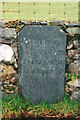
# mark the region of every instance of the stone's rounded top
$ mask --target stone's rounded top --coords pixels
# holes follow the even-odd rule
[[[3,43],[0,47],[0,61],[4,60],[5,61],[10,61],[14,53],[12,49],[9,45],[4,45]]]

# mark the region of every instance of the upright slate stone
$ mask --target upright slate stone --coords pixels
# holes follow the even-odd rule
[[[42,100],[46,100],[44,101],[49,102],[55,101],[64,96],[64,85],[65,67],[66,48],[66,34],[62,31],[60,27],[56,26],[25,26],[20,32],[18,36],[18,46],[19,58],[18,63],[19,69],[18,67],[19,77],[19,82],[20,86],[22,86],[25,96],[26,100],[28,100],[38,103]]]

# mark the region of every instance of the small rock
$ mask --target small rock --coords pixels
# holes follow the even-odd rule
[[[78,79],[76,80],[67,82],[67,84],[76,88],[76,87],[80,87],[79,84],[79,80]]]
[[[80,98],[80,91],[76,91],[78,92],[74,91],[72,94],[71,99],[79,100]]]
[[[15,57],[18,61],[18,54],[17,47],[17,43],[13,43],[12,46],[11,46],[14,52],[15,56],[14,59]],[[16,60],[15,59],[15,61],[16,61]]]
[[[71,63],[72,61],[71,60],[67,55],[66,60],[66,65],[72,64]]]
[[[74,22],[72,23],[68,23],[68,27],[78,26],[79,24]]]
[[[75,55],[79,53],[79,50],[74,50],[74,53]]]
[[[77,64],[73,63],[71,63],[68,68],[69,72],[73,73],[72,74],[76,73],[78,76],[79,72],[78,74],[79,70],[79,64],[75,63]]]
[[[10,61],[12,56],[13,56],[14,53],[12,49],[9,45],[4,45],[3,43],[0,47],[0,61],[4,60],[5,61]]]
[[[18,69],[18,65],[17,62],[15,62],[14,67],[14,68]]]
[[[74,50],[68,50],[68,56],[71,58],[73,58],[74,54]]]
[[[10,62],[9,60],[10,64],[11,64],[15,63],[15,59],[14,56],[12,56]]]
[[[68,50],[68,57],[74,59],[79,59],[80,57],[79,51],[77,50],[70,49],[72,50]]]
[[[71,44],[67,46],[68,51],[69,50],[73,47],[73,43],[71,43]]]
[[[80,87],[79,79],[75,79],[77,80],[67,82],[66,84],[66,88],[65,86],[67,92],[70,93],[71,91],[71,97],[69,98],[73,99],[76,99],[77,101],[80,97],[80,89],[79,91]],[[67,87],[67,85],[68,85],[68,86]]]
[[[74,57],[74,59],[78,60],[79,58],[80,60],[80,54],[76,54]]]
[[[70,27],[65,30],[72,35],[77,34],[79,34],[79,28],[77,27],[73,28],[75,27]]]
[[[73,43],[75,48],[79,48],[79,42],[80,41],[77,40],[73,41]]]
[[[4,68],[3,74],[4,76],[8,76],[10,79],[10,75],[12,78],[15,73],[16,73],[13,67],[14,66],[9,65],[5,65],[5,70]]]
[[[8,88],[8,86],[6,85],[4,85],[4,88]]]
[[[68,92],[71,92],[73,89],[72,88],[68,88]]]
[[[9,84],[9,87],[16,87],[12,84]]]
[[[9,91],[7,88],[6,92],[9,93],[14,93],[14,91]]]
[[[5,68],[4,64],[1,63],[0,66],[0,74],[4,69]]]
[[[2,27],[5,23],[4,24],[1,20],[0,22],[0,27]]]
[[[18,92],[18,87],[16,85],[15,90],[16,95]]]
[[[14,83],[15,81],[15,77],[14,77],[10,79],[9,82]]]
[[[4,89],[2,85],[1,88],[2,92]]]
[[[8,38],[6,39],[11,38],[16,38],[16,32],[14,28],[9,28],[5,27],[7,28],[0,28],[1,34],[0,33],[0,38]]]
[[[21,24],[28,24],[28,22],[23,20],[22,19]]]
[[[4,85],[6,81],[6,84],[9,84],[10,80],[14,77],[16,77],[16,72],[13,67],[14,66],[5,65],[5,67],[1,75],[2,81],[2,82]]]
[[[3,19],[0,20],[0,27],[2,27],[6,22],[10,22],[9,21],[3,18]]]
[[[74,63],[79,65],[80,64],[80,60],[74,60]]]
[[[0,44],[4,44],[11,45],[11,40],[2,40],[1,38],[0,43]]]
[[[16,40],[13,38],[9,38],[11,39],[7,38],[9,39],[5,38],[0,38],[0,44],[5,44],[10,45]]]
[[[4,81],[4,84],[7,85],[9,84],[9,81]]]

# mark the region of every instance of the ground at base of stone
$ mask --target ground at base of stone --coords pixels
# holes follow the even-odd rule
[[[0,120],[80,120],[80,117],[74,118],[60,118],[54,117],[56,118],[50,117],[45,117],[33,118],[27,118],[23,117],[25,118],[21,118],[9,119],[4,119],[4,118]]]

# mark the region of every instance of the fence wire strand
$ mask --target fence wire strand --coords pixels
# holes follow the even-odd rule
[[[5,18],[11,20],[19,19],[30,20],[38,19],[53,20],[69,20],[69,21],[71,20],[80,21],[79,16],[80,18],[80,2],[68,2],[70,3],[66,2],[44,2],[46,3],[42,2],[2,2],[0,3],[2,6],[2,10],[0,11],[1,13],[1,18]]]

